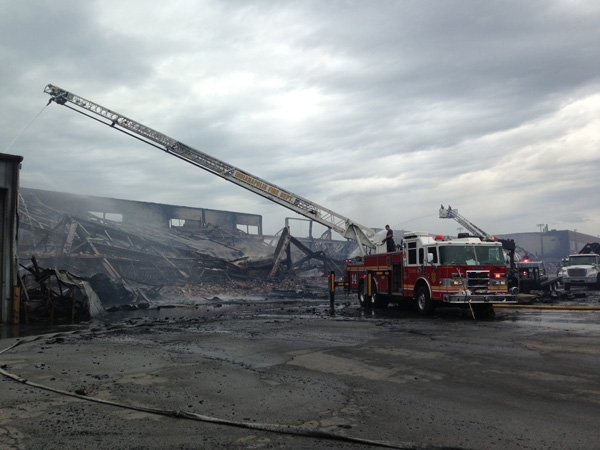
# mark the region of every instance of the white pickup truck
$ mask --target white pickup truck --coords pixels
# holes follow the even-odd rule
[[[570,290],[572,286],[586,286],[600,289],[600,255],[596,254],[575,254],[568,257],[561,271],[562,282],[566,291]]]

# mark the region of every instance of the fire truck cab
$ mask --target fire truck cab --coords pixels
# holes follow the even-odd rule
[[[412,232],[405,235],[397,252],[369,255],[348,263],[346,269],[347,289],[358,292],[358,299],[363,307],[385,307],[391,301],[413,301],[419,312],[430,315],[438,304],[449,304],[476,307],[480,309],[490,308],[495,303],[517,303],[514,295],[509,294],[507,279],[507,262],[500,242],[483,240],[477,237],[461,237],[452,239],[444,236],[433,236],[424,232]]]

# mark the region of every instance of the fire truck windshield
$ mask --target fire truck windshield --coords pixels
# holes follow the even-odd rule
[[[451,246],[439,246],[440,256],[440,261],[442,265],[475,265],[498,266],[506,265],[502,249],[498,246],[480,246],[466,245],[458,246],[455,245]]]

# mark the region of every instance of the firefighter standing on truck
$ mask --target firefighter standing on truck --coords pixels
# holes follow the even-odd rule
[[[387,247],[387,252],[391,252],[395,251],[395,243],[393,237],[393,231],[388,224],[387,226],[386,224],[385,228],[387,231],[386,237],[383,239],[382,243],[386,243]]]

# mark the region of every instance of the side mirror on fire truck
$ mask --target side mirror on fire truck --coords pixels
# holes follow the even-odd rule
[[[431,264],[434,260],[434,255],[432,253],[428,253],[427,256],[427,262]]]

